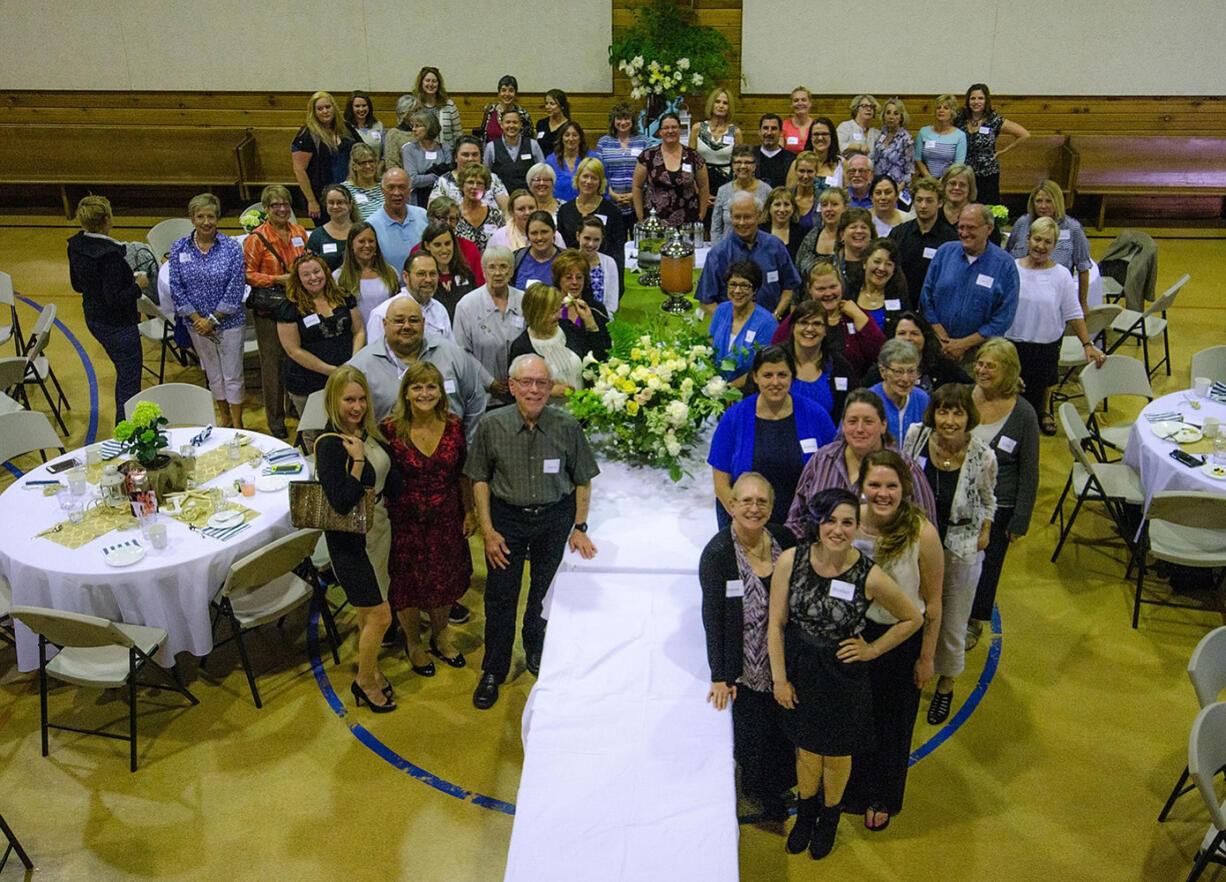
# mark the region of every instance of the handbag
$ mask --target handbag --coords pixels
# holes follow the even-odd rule
[[[373,487],[366,488],[363,496],[348,514],[342,515],[335,510],[318,481],[292,481],[289,485],[289,503],[291,524],[296,528],[319,529],[327,531],[367,534],[373,521],[376,494]],[[319,440],[330,435],[341,437],[337,432],[320,434],[316,440],[316,448]]]
[[[285,285],[277,284],[267,287],[252,287],[246,301],[246,306],[250,307],[256,315],[262,318],[274,318],[279,308],[287,301]],[[291,271],[281,256],[261,233],[254,231],[253,235],[257,236],[276,259],[286,273]]]

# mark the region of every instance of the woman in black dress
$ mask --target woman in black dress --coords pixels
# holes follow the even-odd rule
[[[882,570],[853,546],[860,518],[859,498],[847,490],[832,488],[815,493],[807,507],[805,539],[778,558],[771,582],[768,640],[774,695],[784,709],[783,724],[795,748],[799,799],[797,819],[787,839],[786,850],[795,855],[808,847],[813,860],[826,856],[833,847],[853,753],[872,741],[872,700],[867,668],[855,662],[869,661],[896,647],[923,625],[918,608]],[[867,609],[874,600],[898,620],[870,644],[862,638]]]
[[[760,473],[750,471],[742,474],[731,488],[732,523],[709,540],[700,558],[699,579],[703,593],[702,611],[712,683],[708,699],[718,711],[732,704],[735,757],[741,772],[741,790],[761,802],[763,819],[782,822],[787,816],[783,795],[796,781],[788,740],[780,725],[780,712],[773,698],[766,638],[770,581],[778,555],[795,545],[795,537],[781,524],[769,523],[774,499],[772,486]]]

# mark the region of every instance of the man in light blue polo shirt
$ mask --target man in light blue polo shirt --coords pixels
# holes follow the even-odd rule
[[[380,250],[386,262],[400,274],[411,251],[417,245],[428,222],[426,211],[419,207],[409,205],[408,201],[411,190],[411,178],[403,168],[390,168],[384,174],[381,181],[381,188],[384,198],[384,205],[367,219],[375,231]]]
[[[948,357],[958,361],[973,354],[979,344],[992,337],[1003,335],[1013,321],[1018,302],[1019,278],[1014,259],[1001,248],[988,241],[994,226],[994,219],[986,207],[980,204],[971,204],[964,207],[957,225],[958,241],[945,243],[938,248],[927,272],[920,299],[921,306]]]
[[[704,310],[711,315],[719,303],[727,299],[725,285],[729,267],[738,260],[751,260],[761,268],[764,280],[756,295],[756,302],[775,315],[777,321],[786,313],[792,301],[793,292],[801,287],[801,280],[784,243],[777,237],[758,229],[759,210],[751,192],[739,190],[732,198],[730,213],[733,234],[713,245],[708,254],[697,287],[697,299]]]

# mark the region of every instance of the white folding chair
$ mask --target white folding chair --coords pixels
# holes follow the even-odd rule
[[[39,635],[39,683],[41,714],[42,756],[49,754],[48,733],[51,728],[128,741],[130,745],[130,772],[137,769],[136,689],[138,685],[161,689],[168,687],[182,694],[194,705],[200,703],[179,680],[173,669],[169,672],[153,661],[153,657],[167,637],[165,629],[120,623],[94,616],[31,606],[14,606],[11,615]],[[125,736],[106,731],[106,726],[90,729],[50,723],[48,716],[48,675],[65,682],[84,687],[109,688],[128,687],[129,733]],[[160,674],[162,683],[138,683],[137,677],[148,666]],[[47,649],[49,643],[61,649],[53,658],[48,658]]]
[[[33,383],[39,386],[63,433],[67,435],[68,431],[62,415],[62,409],[72,409],[70,404],[50,364],[46,351],[55,322],[58,309],[54,303],[44,305],[34,325],[25,349],[27,363],[22,385]],[[52,398],[46,384],[47,379],[51,381],[56,391],[56,397]]]
[[[153,226],[146,235],[146,239],[158,261],[162,261],[170,251],[174,241],[193,234],[194,226],[188,218],[169,218],[161,221]]]
[[[158,305],[146,295],[142,295],[137,302],[137,307],[144,319],[139,323],[138,328],[143,339],[151,341],[158,345],[160,349],[159,369],[155,370],[142,362],[142,368],[155,378],[159,384],[164,382],[167,350],[170,350],[179,364],[185,364],[184,357],[180,355],[177,345],[174,340],[174,327],[173,320],[167,318]]]
[[[12,600],[12,592],[11,585],[6,577],[0,575],[0,639],[11,645],[15,645],[15,640],[11,616]]]
[[[303,439],[304,433],[311,431],[322,431],[327,426],[327,417],[324,407],[324,390],[318,390],[309,395],[307,399],[298,423],[296,443],[302,448],[305,456],[313,458],[313,450],[306,450]]]
[[[1110,397],[1119,396],[1140,396],[1152,401],[1154,396],[1145,366],[1135,358],[1110,354],[1100,368],[1089,367],[1080,373],[1080,380],[1086,399],[1089,415],[1088,426],[1099,448],[1099,460],[1106,460],[1106,446],[1122,452],[1125,448],[1132,426],[1131,422],[1105,427],[1099,425],[1096,409]]]
[[[163,415],[171,426],[200,426],[209,425],[214,422],[214,406],[212,394],[207,388],[187,383],[168,383],[145,389],[128,399],[124,406],[125,417],[130,419],[136,405],[143,401],[152,401],[161,407]]]
[[[1112,323],[1111,330],[1121,335],[1111,346],[1107,353],[1114,353],[1125,340],[1132,339],[1140,342],[1147,375],[1151,376],[1165,363],[1167,376],[1171,373],[1167,312],[1173,305],[1177,295],[1191,277],[1185,273],[1175,284],[1150,304],[1143,312],[1127,309],[1122,310]],[[1160,361],[1151,367],[1149,356],[1149,341],[1161,336],[1165,355]]]
[[[1068,480],[1052,514],[1050,524],[1060,517],[1060,537],[1050,560],[1055,563],[1071,531],[1077,516],[1086,501],[1103,502],[1109,516],[1131,552],[1132,540],[1127,527],[1123,505],[1143,506],[1145,497],[1139,474],[1135,469],[1122,463],[1104,463],[1091,461],[1085,451],[1086,444],[1092,444],[1092,436],[1072,402],[1065,402],[1058,408],[1058,414],[1073,460]],[[1076,495],[1076,504],[1066,524],[1062,505],[1071,488]]]
[[[13,412],[23,409],[28,409],[29,403],[24,386],[24,379],[26,374],[27,360],[23,355],[0,358],[0,414]],[[10,398],[10,391],[15,397]]]
[[[1226,626],[1221,626],[1211,631],[1202,638],[1190,657],[1187,667],[1187,672],[1194,689],[1198,703],[1202,709],[1218,701],[1218,697],[1226,686]],[[1165,820],[1178,797],[1195,789],[1196,784],[1188,784],[1190,773],[1186,765],[1158,817],[1159,823]]]
[[[14,339],[17,354],[22,355],[25,351],[25,341],[22,335],[19,318],[16,308],[16,300],[11,276],[7,273],[0,271],[0,310],[7,305],[9,311],[8,324],[0,324],[0,344],[7,342],[10,338]],[[0,322],[4,316],[0,313]]]
[[[56,449],[64,453],[65,447],[44,414],[35,411],[19,410],[12,413],[0,414],[0,463],[7,462],[27,453],[39,452],[44,462],[46,461],[45,449]]]
[[[1217,345],[1201,350],[1193,355],[1190,364],[1190,376],[1193,380],[1198,377],[1208,377],[1216,382],[1226,383],[1226,345]]]
[[[1137,571],[1132,627],[1137,629],[1140,609],[1142,603],[1212,612],[1203,605],[1179,602],[1166,598],[1144,597],[1147,552],[1157,560],[1189,568],[1226,568],[1226,494],[1201,491],[1161,491],[1153,494],[1143,522],[1139,539],[1134,546],[1134,560]],[[1226,574],[1224,569],[1216,587],[1220,589]]]
[[[326,632],[329,638],[335,663],[339,664],[339,640],[330,607],[324,595],[324,587],[312,562],[312,555],[322,532],[318,530],[297,530],[235,561],[212,604],[214,611],[213,627],[224,617],[230,625],[231,636],[214,644],[215,648],[233,639],[236,643],[255,705],[263,708],[243,636],[245,632],[274,621],[282,620],[289,612],[314,599],[319,605]]]
[[[1086,366],[1085,349],[1079,338],[1070,331],[1062,339],[1058,365],[1060,378],[1052,394],[1052,405],[1078,397],[1080,393],[1069,394],[1063,391],[1063,387]],[[1122,307],[1112,304],[1108,304],[1091,308],[1084,318],[1090,341],[1098,341],[1099,348],[1105,350],[1105,332],[1121,311]]]
[[[1226,763],[1226,702],[1215,702],[1199,712],[1191,728],[1188,747],[1188,768],[1211,818],[1211,823],[1204,837],[1196,861],[1186,882],[1195,882],[1209,863],[1226,864],[1226,806],[1217,794],[1214,783],[1215,775]]]

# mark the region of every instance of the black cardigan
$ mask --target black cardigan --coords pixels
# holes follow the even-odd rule
[[[703,594],[702,615],[707,641],[707,650],[712,682],[723,682],[730,686],[735,684],[743,669],[743,602],[741,598],[726,598],[726,582],[740,579],[730,527],[716,534],[703,549],[699,565],[699,580]],[[766,528],[784,550],[796,546],[796,537],[785,526],[771,523]]]
[[[71,287],[83,295],[82,308],[87,323],[122,327],[138,324],[140,317],[136,305],[142,293],[126,260],[126,251],[123,245],[113,240],[79,232],[68,239],[67,250]]]
[[[621,210],[605,197],[593,213],[606,216],[604,235],[599,251],[615,260],[620,274],[624,274],[626,231],[622,218]],[[561,204],[558,209],[557,218],[557,228],[568,248],[575,249],[579,248],[577,237],[584,217],[577,208],[574,199]]]
[[[590,331],[567,320],[560,320],[559,325],[563,332],[567,348],[574,352],[582,359],[590,351],[598,361],[604,360],[611,345],[611,340],[607,328],[607,320],[600,309],[594,306],[592,311],[598,327],[596,331]],[[512,362],[517,356],[536,353],[526,328],[510,345],[508,356],[508,363]],[[589,296],[583,298],[591,305]]]

